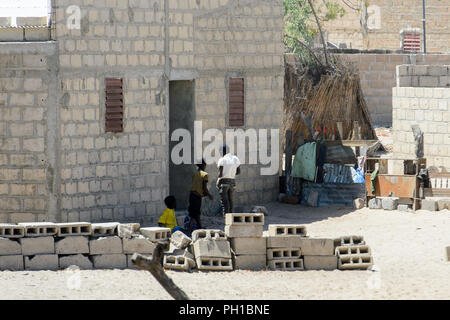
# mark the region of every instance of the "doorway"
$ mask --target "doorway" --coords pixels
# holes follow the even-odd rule
[[[194,105],[194,80],[179,80],[175,81],[169,81],[169,158],[173,148],[180,141],[170,141],[173,131],[177,129],[183,128],[189,131],[192,138],[194,135],[194,122],[195,118]],[[192,175],[195,171],[193,164],[182,164],[176,165],[169,159],[169,178],[170,194],[174,196],[177,200],[177,209],[187,209]],[[194,147],[191,139],[191,163],[193,163],[193,157]]]

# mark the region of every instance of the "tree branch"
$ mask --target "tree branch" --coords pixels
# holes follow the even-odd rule
[[[308,0],[308,2],[315,18],[318,26],[324,50],[324,53],[327,66],[330,67],[328,53],[325,41],[323,36],[322,29],[320,24],[319,19],[311,2],[311,0]]]
[[[319,66],[323,67],[323,64],[321,62],[309,46],[300,40],[295,38],[288,35],[285,35],[285,37],[289,38],[297,42],[309,51],[309,52],[316,61],[317,62]]]

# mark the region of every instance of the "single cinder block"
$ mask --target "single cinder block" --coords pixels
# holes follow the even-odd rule
[[[90,255],[96,255],[103,254],[101,255],[112,254],[118,254],[123,253],[123,247],[121,238],[117,236],[113,236],[111,237],[101,237],[97,239],[89,241],[89,251]]]
[[[231,247],[236,255],[257,255],[266,254],[266,238],[262,237],[246,237],[244,238],[231,238]]]
[[[405,204],[399,204],[397,208],[399,211],[408,211],[409,209],[409,205]]]
[[[201,257],[196,257],[196,261],[197,267],[200,270],[221,271],[232,271],[233,269],[232,262],[231,258],[221,258]]]
[[[94,268],[99,269],[122,269],[127,268],[127,258],[125,254],[105,254],[101,255],[97,255],[91,256],[93,262]]]
[[[210,239],[221,240],[219,239],[225,240],[227,239],[224,231],[216,229],[197,229],[199,230],[194,230],[192,233],[192,242],[194,242],[199,239]]]
[[[156,246],[157,245],[146,238],[142,236],[138,237],[134,237],[130,239],[128,238],[124,238],[122,239],[123,245],[123,252],[127,254],[139,253],[142,254],[153,254],[153,252]]]
[[[57,237],[74,236],[90,236],[92,233],[91,228],[91,224],[86,222],[75,222],[71,223],[61,223],[57,224]]]
[[[112,236],[117,235],[117,228],[119,224],[118,222],[113,222],[109,223],[95,223],[91,224],[92,234],[92,236],[96,237],[97,235],[98,237],[105,236]]]
[[[230,238],[245,237],[262,237],[263,231],[263,225],[226,225],[225,228],[225,232],[226,236]]]
[[[187,271],[193,268],[195,268],[195,261],[189,257],[173,255],[165,255],[163,260],[163,264],[164,268],[169,269]]]
[[[267,249],[267,260],[287,259],[290,258],[300,258],[302,254],[302,250],[299,248],[270,248],[272,249]]]
[[[55,249],[54,238],[50,236],[48,237],[42,237],[24,238],[20,238],[20,242],[22,247],[22,255],[26,256],[38,254],[55,254]]]
[[[436,200],[430,199],[423,199],[421,202],[421,210],[436,211],[438,210],[438,204]]]
[[[43,255],[25,256],[24,257],[24,261],[25,269],[28,270],[58,270],[59,268],[59,262],[58,255],[54,254],[47,254]]]
[[[87,237],[81,236],[73,236],[71,237],[66,237],[60,240],[56,240],[55,245],[55,250],[56,254],[65,254],[69,255],[76,254],[85,254],[89,253],[89,242]]]
[[[282,260],[268,260],[269,268],[272,270],[283,270],[289,271],[304,270],[304,268],[303,259],[286,259]]]
[[[172,251],[170,251],[164,254],[169,255],[182,256],[190,258],[194,260],[195,258],[193,253],[192,252],[191,248],[187,248],[183,249],[176,249]]]
[[[138,223],[130,223],[126,224],[119,224],[117,227],[117,232],[119,237],[126,238],[130,238],[136,233],[137,233],[140,227],[140,224]]]
[[[336,247],[340,246],[353,245],[361,245],[365,244],[365,242],[363,236],[352,235],[350,236],[345,236],[335,239],[334,240],[334,246]]]
[[[231,258],[230,243],[226,240],[215,240],[199,239],[194,242],[193,248],[195,257],[208,257],[227,258]]]
[[[264,214],[262,213],[229,213],[225,214],[225,224],[228,225],[247,225],[251,224],[256,225],[264,225]]]
[[[338,269],[343,270],[360,269],[365,270],[369,268],[373,265],[373,260],[371,256],[367,255],[363,256],[355,255],[348,255],[346,256],[338,257]]]
[[[354,209],[362,209],[364,206],[364,200],[361,198],[356,198],[358,199],[354,199],[353,204]]]
[[[76,255],[59,256],[59,267],[60,269],[64,269],[74,265],[80,267],[78,268],[88,270],[93,268],[93,265],[87,255],[78,254]]]
[[[8,224],[0,223],[0,237],[7,238],[20,238],[24,236],[24,227],[19,225],[12,224]]]
[[[268,232],[269,236],[306,236],[307,232],[305,226],[293,224],[282,225],[280,224],[272,224],[268,225]]]
[[[337,269],[337,263],[338,259],[337,256],[333,255],[304,255],[303,260],[304,262],[304,266],[305,270],[333,270]]]
[[[333,255],[335,250],[334,239],[316,238],[302,238],[300,246],[303,255]]]
[[[168,240],[171,236],[171,232],[170,228],[154,227],[149,227],[147,228],[141,228],[140,231],[141,234],[147,237],[152,241]]]
[[[22,255],[10,255],[6,256],[0,256],[0,270],[4,270],[17,271],[24,270],[24,259]]]
[[[370,209],[382,209],[382,200],[379,198],[373,198],[369,200],[368,205]]]
[[[441,210],[446,210],[444,209],[450,210],[450,199],[442,199],[437,201],[438,203],[438,208],[441,212]]]
[[[176,231],[171,235],[170,240],[171,245],[172,245],[178,249],[183,249],[189,246],[192,242],[191,238],[190,238],[180,231]]]
[[[12,240],[5,238],[0,238],[0,256],[13,255],[18,255],[22,254],[22,249],[20,244],[18,241]]]
[[[35,222],[31,223],[18,223],[18,225],[20,225],[24,227],[24,236],[27,237],[49,236],[53,236],[57,234],[57,224],[50,222]]]
[[[268,233],[269,232],[265,231],[264,238],[266,239],[267,245],[267,249],[272,248],[297,248],[301,247],[303,237],[301,236],[268,236]]]
[[[236,269],[247,270],[261,270],[266,268],[266,255],[264,254],[262,255],[236,255],[234,258],[235,263],[235,267]]]
[[[390,197],[384,197],[386,198],[382,198],[382,208],[385,210],[397,210],[398,204],[398,198]]]

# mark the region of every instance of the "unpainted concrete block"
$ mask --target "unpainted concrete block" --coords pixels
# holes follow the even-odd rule
[[[97,237],[112,236],[117,235],[117,228],[120,223],[116,222],[112,222],[108,223],[95,223],[91,224],[92,236]]]
[[[334,240],[334,246],[336,247],[340,246],[344,246],[351,245],[349,246],[357,245],[361,245],[365,244],[364,238],[363,236],[355,235],[351,235],[349,236],[343,236]]]
[[[222,258],[202,257],[196,257],[196,262],[198,270],[219,271],[233,271],[232,260],[231,258]]]
[[[225,232],[226,236],[230,238],[245,237],[262,237],[263,231],[263,225],[226,225],[225,228]]]
[[[318,238],[302,238],[300,241],[300,246],[303,255],[309,255],[313,256],[322,255],[333,255],[335,247],[334,244],[334,239]]]
[[[210,239],[221,240],[219,239],[225,240],[227,239],[226,234],[224,231],[216,229],[197,229],[199,230],[194,230],[192,233],[192,241],[194,242],[198,240],[199,239]]]
[[[190,256],[171,254],[166,254],[164,255],[163,264],[164,268],[169,269],[187,271],[191,269],[195,268],[196,264],[194,259],[192,255]]]
[[[267,249],[267,260],[276,260],[283,259],[281,260],[292,258],[300,258],[302,255],[302,250],[299,248],[273,248],[271,249]]]
[[[58,228],[57,224],[50,222],[34,222],[30,223],[18,223],[18,225],[20,225],[24,227],[24,236],[27,237],[37,237],[54,236],[57,234],[57,230]]]
[[[305,270],[333,270],[337,269],[338,258],[334,255],[305,255],[303,256],[304,266]]]
[[[138,237],[128,238],[124,238],[122,239],[123,247],[123,252],[127,254],[139,253],[142,254],[153,254],[153,252],[156,246],[157,245],[146,238],[142,236]]]
[[[436,211],[438,210],[438,203],[436,200],[432,199],[422,199],[421,202],[421,210]]]
[[[46,27],[40,27],[38,28],[25,28],[24,31],[24,40],[29,41],[46,41],[50,40],[50,28]]]
[[[22,248],[19,242],[17,241],[5,238],[0,238],[0,256],[13,255],[21,255],[22,253]],[[0,257],[1,261],[2,257]]]
[[[370,209],[382,209],[382,200],[379,198],[373,198],[369,200],[368,205]]]
[[[254,254],[250,255],[238,255],[234,256],[235,269],[246,270],[261,270],[266,268],[266,255],[264,254],[260,255],[262,254],[256,255],[258,254]]]
[[[193,248],[195,257],[206,257],[227,258],[231,258],[230,243],[226,240],[215,240],[199,239],[193,243]]]
[[[302,225],[292,224],[288,224],[284,225],[280,224],[269,224],[268,227],[268,235],[271,236],[306,236],[307,234],[306,227]]]
[[[51,235],[47,237],[20,238],[19,240],[21,244],[22,248],[22,254],[25,256],[40,254],[55,254],[55,248],[54,239]]]
[[[384,210],[388,210],[392,211],[393,210],[397,210],[398,204],[398,198],[390,197],[384,197],[386,198],[382,198],[382,207]]]
[[[297,247],[297,248],[301,247],[302,242],[301,240],[305,237],[299,236],[268,236],[268,232],[266,230],[264,233],[264,238],[266,239],[266,243],[267,249],[272,248],[293,248]]]
[[[64,237],[63,239],[55,241],[55,250],[56,254],[63,254],[67,255],[78,254],[89,254],[89,242],[87,237],[81,236],[72,236],[70,237]]]
[[[95,255],[118,254],[123,253],[123,247],[121,238],[117,236],[113,236],[111,237],[101,237],[97,239],[91,240],[89,242],[89,251],[90,255]]]
[[[347,270],[360,269],[365,270],[369,268],[373,265],[373,259],[371,256],[367,255],[359,256],[361,255],[348,255],[346,256],[338,257],[338,269],[343,270]]]
[[[105,254],[101,255],[95,255],[91,256],[93,263],[94,268],[99,269],[123,269],[127,268],[127,258],[125,254]]]
[[[319,195],[317,191],[311,191],[308,196],[307,201],[307,205],[311,207],[317,207],[318,203],[318,201]]]
[[[0,17],[0,26],[4,27],[11,26],[11,17]]]
[[[225,225],[264,225],[264,214],[262,213],[229,213],[225,214]]]
[[[117,232],[119,237],[126,238],[131,238],[133,235],[137,234],[140,227],[140,224],[138,223],[129,223],[125,224],[119,224],[117,228]]]
[[[93,269],[93,265],[87,255],[78,254],[76,255],[59,256],[59,267],[60,269],[64,269],[74,265],[79,267],[80,269],[87,270]]]
[[[171,232],[170,228],[156,227],[149,227],[147,228],[142,228],[140,229],[140,233],[148,238],[152,241],[168,240],[171,236]]]
[[[19,26],[40,26],[47,25],[47,17],[45,16],[41,16],[43,17],[16,17],[16,24]]]
[[[356,198],[358,199],[354,199],[353,204],[354,209],[358,210],[364,208],[364,200],[361,198]]]
[[[92,234],[91,225],[90,223],[84,222],[75,222],[71,223],[58,223],[57,226],[58,226],[57,235],[58,237],[73,236],[89,236]]]
[[[446,210],[444,209],[450,210],[450,199],[442,199],[437,201],[438,203],[438,208],[441,212],[441,210]]]
[[[3,270],[18,271],[24,270],[24,259],[22,255],[9,255],[5,256],[1,256],[0,259],[0,270],[3,271]]]
[[[0,28],[0,41],[24,41],[23,37],[24,29],[22,28],[10,27],[6,27],[8,28]]]
[[[186,248],[192,243],[192,239],[190,238],[182,232],[180,231],[176,231],[171,235],[170,240],[171,245],[178,249],[182,249]]]
[[[25,232],[24,227],[19,225],[11,224],[0,223],[0,237],[7,238],[19,238],[23,237]]]
[[[247,237],[243,238],[231,238],[231,247],[236,255],[261,255],[266,254],[266,238],[262,237]]]
[[[268,261],[269,268],[272,270],[292,271],[303,270],[304,270],[304,266],[303,259],[282,259],[278,260],[272,260]]]
[[[399,211],[409,211],[409,205],[405,204],[399,204],[397,208]]]
[[[45,255],[24,256],[24,261],[25,269],[28,270],[58,270],[59,268],[59,262],[58,255],[54,254],[43,254]]]

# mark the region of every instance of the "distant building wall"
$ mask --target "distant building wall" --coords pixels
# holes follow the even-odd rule
[[[422,66],[402,65],[397,68],[398,85],[393,88],[393,135],[394,157],[415,158],[414,141],[411,125],[418,124],[424,135],[424,156],[427,160],[427,167],[435,167],[442,171],[450,172],[450,66]]]

